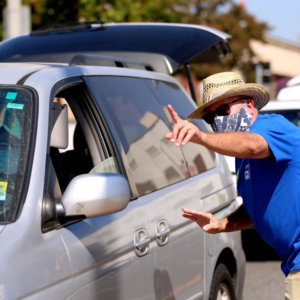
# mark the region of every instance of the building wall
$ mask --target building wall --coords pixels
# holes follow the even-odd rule
[[[265,38],[266,42],[264,43],[254,40],[251,41],[250,45],[252,49],[256,55],[256,63],[263,63],[270,62],[270,69],[272,76],[272,82],[269,88],[272,95],[276,94],[276,90],[289,78],[293,77],[300,74],[300,43],[293,43],[271,37],[267,36]]]

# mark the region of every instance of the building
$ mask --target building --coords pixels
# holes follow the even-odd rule
[[[276,97],[276,92],[283,86],[288,79],[300,74],[300,43],[293,43],[266,35],[264,43],[260,41],[252,40],[250,44],[253,51],[256,55],[256,59],[255,63],[257,71],[257,82],[265,85],[270,91],[272,98]]]
[[[272,99],[275,99],[278,92],[288,80],[297,75],[300,75],[300,43],[295,43],[276,38],[269,36],[265,36],[265,42],[254,40],[250,40],[250,46],[255,55],[253,61],[256,71],[256,82],[262,84],[269,90]],[[195,78],[193,78],[195,89],[196,98],[199,100],[201,97],[201,83]],[[187,78],[181,74],[177,77],[184,87],[189,91],[189,86]]]

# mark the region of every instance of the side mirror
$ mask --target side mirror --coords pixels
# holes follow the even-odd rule
[[[101,174],[97,173],[92,174],[86,174],[77,176],[70,182],[65,191],[61,200],[64,208],[65,217],[85,216],[87,218],[100,216],[117,212],[125,208],[128,204],[131,196],[128,182],[126,178],[120,174],[110,173]]]

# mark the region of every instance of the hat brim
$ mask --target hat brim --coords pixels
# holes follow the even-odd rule
[[[246,83],[233,88],[215,97],[215,98],[200,106],[189,115],[188,114],[188,118],[200,119],[207,113],[211,110],[208,109],[213,105],[217,103],[221,105],[231,102],[230,98],[236,96],[240,96],[251,97],[254,102],[254,106],[259,110],[267,104],[270,100],[270,96],[268,90],[263,86],[259,84],[250,83]]]

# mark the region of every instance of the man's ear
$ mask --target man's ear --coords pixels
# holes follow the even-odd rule
[[[254,101],[250,98],[248,98],[247,101],[247,107],[251,109],[252,109],[256,106],[254,106]]]
[[[256,107],[254,105],[254,101],[250,98],[251,99],[247,99],[247,103],[246,107],[248,108],[248,112],[252,113],[252,123],[254,122],[257,117],[258,113],[258,111]]]
[[[247,101],[247,105],[250,105],[254,106],[254,101],[250,98],[248,98]]]

